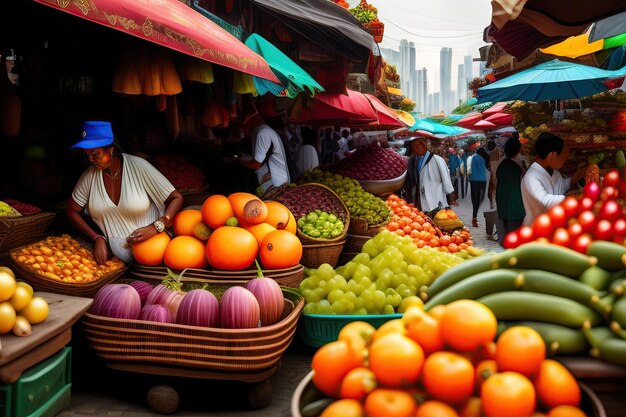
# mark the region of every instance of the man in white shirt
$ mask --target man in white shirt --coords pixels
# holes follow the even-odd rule
[[[537,216],[563,201],[572,181],[578,181],[585,170],[578,170],[572,178],[564,178],[558,170],[562,167],[569,155],[569,149],[560,137],[548,132],[542,132],[535,143],[536,151],[536,160],[529,168],[522,179],[521,190],[523,203],[526,214],[523,224],[530,226]]]

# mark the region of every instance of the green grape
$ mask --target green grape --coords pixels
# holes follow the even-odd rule
[[[386,298],[386,304],[391,306],[395,308],[399,307],[403,299],[401,296],[394,291],[394,295],[387,295]]]
[[[360,264],[356,264],[358,265],[351,278],[360,283],[362,283],[361,282],[363,278],[372,279],[372,271],[366,266]]]
[[[344,290],[344,292],[347,286],[347,282],[345,278],[343,276],[339,275],[334,275],[336,276],[332,279],[337,283],[339,289]]]
[[[377,281],[382,281],[386,283],[387,284],[391,283],[395,276],[395,274],[388,268],[384,268],[377,276],[376,282]]]
[[[415,295],[415,293],[410,291],[410,289],[407,284],[403,283],[396,287],[396,291],[402,298],[406,298]]]
[[[340,275],[345,277],[346,266],[344,265],[341,266],[336,268],[335,269],[335,273],[336,275]]]
[[[299,289],[303,291],[308,290],[306,289],[311,289],[315,288],[315,287],[312,282],[312,279],[310,278],[304,278],[300,284]]]
[[[353,261],[350,261],[343,266],[345,268],[342,274],[341,275],[345,277],[347,279],[353,278],[355,272],[359,265],[359,264]]]
[[[302,290],[301,288],[302,294],[302,295],[307,303],[312,302],[314,302],[313,298],[312,300],[312,295],[314,292],[315,291],[310,289],[306,289]],[[319,301],[318,299],[317,301]]]
[[[374,239],[369,239],[371,240],[366,241],[361,249],[362,253],[366,253],[370,258],[373,258],[377,256],[381,251],[381,250],[376,243]]]
[[[312,290],[310,295],[310,299],[315,302],[319,302],[327,297],[328,293],[325,288],[318,288],[313,290]]]
[[[317,314],[333,314],[332,306],[331,305],[329,301],[325,299],[322,299],[318,304],[317,310]]]
[[[330,303],[333,304],[344,297],[344,292],[339,289],[335,289],[330,292],[329,293],[327,298]]]
[[[358,282],[359,285],[365,289],[373,285],[373,284],[370,278],[366,277],[362,277]]]
[[[355,292],[354,291],[355,289],[358,284],[358,283],[356,280],[350,279],[347,283],[345,291]]]
[[[330,280],[331,279],[335,276],[335,271],[329,264],[325,263],[319,267],[317,271],[317,275],[319,275],[320,279],[326,280]]]
[[[348,291],[344,293],[344,298],[345,300],[353,305],[356,305],[357,301],[357,297],[355,293],[351,291]]]
[[[363,293],[365,286],[360,284],[357,284],[352,291],[353,292],[358,296],[359,296]]]
[[[355,315],[367,315],[368,313],[367,309],[366,309],[363,307],[358,307],[360,308],[356,308],[356,310],[354,312]]]
[[[395,312],[394,307],[388,304],[383,307],[382,312],[384,314],[395,314]]]
[[[407,268],[407,274],[410,276],[415,277],[419,277],[423,275],[424,273],[423,269],[419,266],[415,264],[409,264]]]
[[[361,253],[357,254],[352,260],[354,262],[367,266],[369,265],[371,259],[369,255],[366,253]]]
[[[316,314],[318,309],[318,307],[317,303],[307,303],[304,308],[303,312],[307,314]]]
[[[406,284],[409,280],[409,276],[404,272],[402,272],[398,274],[395,274],[390,284],[391,287],[396,288],[402,284]]]
[[[382,309],[385,306],[386,302],[386,296],[384,292],[380,290],[376,290],[374,293],[373,297],[375,305],[378,310]]]
[[[418,297],[414,295],[410,296],[402,299],[402,301],[397,309],[398,313],[404,313],[409,306],[412,305],[416,305],[420,307],[421,308],[423,308],[424,304],[422,300]]]

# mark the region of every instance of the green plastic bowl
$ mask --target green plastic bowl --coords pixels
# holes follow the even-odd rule
[[[377,328],[386,322],[390,320],[401,318],[402,314],[352,315],[331,315],[309,314],[302,314],[299,320],[297,330],[300,337],[306,344],[314,348],[317,348],[333,341],[337,340],[340,330],[347,324],[354,321],[364,321]]]

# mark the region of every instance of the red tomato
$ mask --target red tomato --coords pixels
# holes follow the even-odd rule
[[[508,233],[505,237],[503,241],[503,247],[507,249],[511,249],[515,248],[520,245],[520,239],[518,233],[515,231]]]
[[[583,233],[583,229],[580,223],[577,222],[574,218],[573,221],[569,226],[567,230],[569,235],[572,240],[574,240]]]
[[[602,201],[604,201],[616,199],[619,197],[619,192],[618,188],[611,186],[607,186],[602,189],[601,196]]]
[[[619,170],[615,169],[613,169],[606,173],[606,174],[603,179],[602,183],[603,187],[607,187],[607,186],[619,188],[620,178]]]
[[[616,220],[614,224],[613,225],[613,230],[616,238],[620,238],[620,243],[623,242],[625,236],[626,238],[626,219],[621,218],[617,220]]]
[[[599,185],[595,182],[589,182],[584,186],[583,191],[583,195],[586,197],[591,198],[594,202],[598,200],[600,196],[600,189]]]
[[[626,179],[621,179],[619,185],[619,194],[623,197],[625,197],[626,195]]]
[[[519,239],[519,244],[523,244],[531,241],[534,239],[533,230],[531,227],[527,226],[521,226],[517,231],[517,232]]]
[[[591,210],[596,202],[592,199],[587,197],[583,197],[579,202],[579,213],[586,210]]]
[[[597,240],[601,240],[612,241],[614,236],[613,227],[612,223],[609,220],[603,219],[598,221],[596,226],[593,232],[593,237]]]
[[[574,250],[584,254],[587,252],[587,249],[592,240],[591,235],[586,233],[584,234],[579,236],[574,242],[570,248]]]
[[[581,213],[578,217],[578,221],[582,227],[583,233],[588,233],[594,230],[596,225],[597,221],[596,217],[592,211],[586,210]]]
[[[569,247],[570,245],[570,237],[568,232],[567,229],[563,228],[564,227],[560,227],[555,230],[555,231],[552,238],[552,243],[561,246],[565,247]]]
[[[567,219],[573,218],[579,214],[579,202],[577,198],[573,196],[568,196],[560,205],[565,209],[565,215]]]
[[[533,234],[535,238],[543,237],[550,238],[554,227],[552,221],[550,217],[547,213],[543,213],[537,217],[533,223]]]
[[[605,219],[611,222],[614,222],[622,216],[622,210],[620,205],[616,201],[611,199],[603,202],[599,214],[599,219]]]
[[[565,226],[568,219],[564,208],[562,205],[557,205],[551,208],[550,208],[547,214],[549,215],[553,227],[560,227]]]

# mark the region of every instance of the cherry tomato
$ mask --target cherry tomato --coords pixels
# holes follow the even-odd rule
[[[611,186],[607,186],[602,189],[601,195],[601,199],[602,201],[606,201],[616,199],[619,197],[619,192],[618,188]]]
[[[527,226],[521,226],[517,231],[517,232],[519,239],[519,244],[522,244],[530,242],[535,239],[534,238],[533,230],[531,227]]]
[[[621,179],[619,185],[619,192],[620,196],[625,197],[626,197],[626,179]]]
[[[615,235],[615,239],[619,239],[619,243],[623,242],[623,241],[626,236],[626,219],[621,218],[617,220],[616,220],[614,224],[613,225],[613,230]]]
[[[574,217],[579,214],[579,202],[577,198],[573,196],[569,196],[560,204],[565,211],[565,216],[569,219]]]
[[[614,222],[619,219],[622,215],[622,210],[620,205],[614,200],[607,200],[602,203],[599,214],[600,219],[605,219],[611,222]]]
[[[601,192],[599,185],[595,182],[589,182],[584,186],[583,191],[583,195],[586,197],[591,198],[594,202],[598,200],[600,196],[600,192]]]
[[[581,213],[578,217],[578,222],[582,227],[583,233],[588,233],[592,232],[595,228],[597,221],[596,217],[592,211],[586,210]]]
[[[569,235],[572,240],[574,240],[583,233],[583,229],[580,223],[578,223],[576,219],[572,219],[573,221],[569,226],[567,230]]]
[[[543,213],[537,217],[533,223],[533,234],[535,238],[543,237],[550,238],[554,227],[552,221],[550,217],[547,213]]]
[[[586,210],[591,210],[596,202],[592,199],[587,197],[583,197],[579,202],[579,213]]]
[[[567,219],[565,210],[562,205],[557,205],[551,208],[550,208],[547,214],[549,215],[553,227],[561,227],[566,225]]]
[[[585,233],[585,234],[579,236],[573,243],[571,247],[574,250],[581,253],[585,254],[587,251],[587,249],[592,240],[592,238],[590,234]]]
[[[603,219],[598,221],[595,228],[593,232],[593,237],[597,240],[601,240],[612,241],[614,236],[613,227],[612,223],[609,220]]]
[[[520,245],[520,241],[518,233],[515,231],[508,233],[505,237],[503,241],[503,247],[507,249],[511,249],[515,248]]]
[[[619,187],[620,180],[620,176],[619,171],[620,170],[614,169],[606,173],[606,174],[603,179],[602,183],[603,187],[611,186],[612,187]]]
[[[555,231],[552,238],[552,243],[561,246],[565,247],[569,247],[570,245],[570,237],[568,232],[567,229],[563,228],[564,227],[560,227],[555,230]]]

